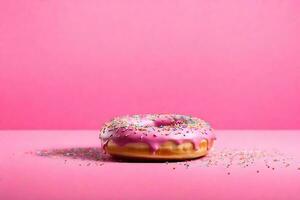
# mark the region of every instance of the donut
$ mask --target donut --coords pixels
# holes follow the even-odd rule
[[[216,138],[209,124],[201,119],[195,117],[175,114],[145,114],[143,115],[136,115],[117,117],[106,123],[104,125],[100,131],[100,138],[103,150],[112,156],[124,159],[153,160],[171,161],[174,160],[184,160],[198,158],[206,155],[213,145],[213,143]]]

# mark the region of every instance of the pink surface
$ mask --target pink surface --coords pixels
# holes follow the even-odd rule
[[[24,153],[41,149],[75,147],[73,148],[99,146],[98,131],[2,131],[0,137],[0,199],[22,200],[79,199],[132,199],[194,199],[252,199],[277,200],[287,199],[294,200],[299,199],[300,181],[300,150],[299,145],[300,131],[217,131],[218,140],[213,151],[224,148],[249,149],[255,148],[268,150],[277,149],[294,158],[290,167],[286,168],[267,169],[258,164],[247,168],[233,167],[229,176],[227,169],[221,166],[213,167],[191,167],[187,169],[174,163],[135,163],[82,160],[59,157],[43,157]],[[105,163],[99,167],[94,163]],[[171,168],[176,165],[176,169]],[[256,173],[257,169],[261,173]]]
[[[174,113],[189,114],[204,118],[216,128],[285,129],[300,129],[300,97],[299,93],[300,89],[300,4],[297,0],[250,1],[229,0],[207,1],[188,0],[170,1],[143,1],[65,0],[61,1],[47,0],[33,0],[29,1],[12,0],[0,2],[0,129],[96,129],[105,121],[116,115],[139,113]]]

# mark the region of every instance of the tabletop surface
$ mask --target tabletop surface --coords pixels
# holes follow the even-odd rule
[[[300,131],[296,130],[259,131],[243,130],[216,130],[217,140],[213,149],[208,156],[196,160],[183,162],[144,163],[140,162],[129,162],[113,160],[100,152],[100,146],[98,136],[98,131],[89,130],[65,131],[55,131],[28,130],[24,131],[0,131],[0,199],[11,200],[20,199],[35,199],[39,200],[70,199],[74,200],[81,199],[144,199],[227,199],[300,199]]]

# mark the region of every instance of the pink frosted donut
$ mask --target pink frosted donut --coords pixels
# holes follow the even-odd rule
[[[206,155],[213,144],[213,142],[216,138],[209,124],[201,119],[189,116],[173,114],[148,114],[144,115],[137,115],[118,117],[107,123],[103,126],[100,132],[100,137],[104,151],[113,156],[124,158],[139,159],[162,160],[177,160],[192,159]]]

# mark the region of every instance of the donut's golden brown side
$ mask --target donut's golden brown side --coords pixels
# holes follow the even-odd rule
[[[192,159],[204,156],[208,153],[208,145],[207,140],[202,140],[200,144],[198,149],[195,149],[192,143],[188,142],[183,143],[178,145],[171,141],[168,141],[159,146],[159,147],[155,152],[151,152],[148,145],[144,143],[129,143],[123,146],[120,146],[110,140],[107,145],[105,149],[109,154],[113,156],[127,159],[148,160],[156,160],[160,161],[169,160],[183,160]]]

